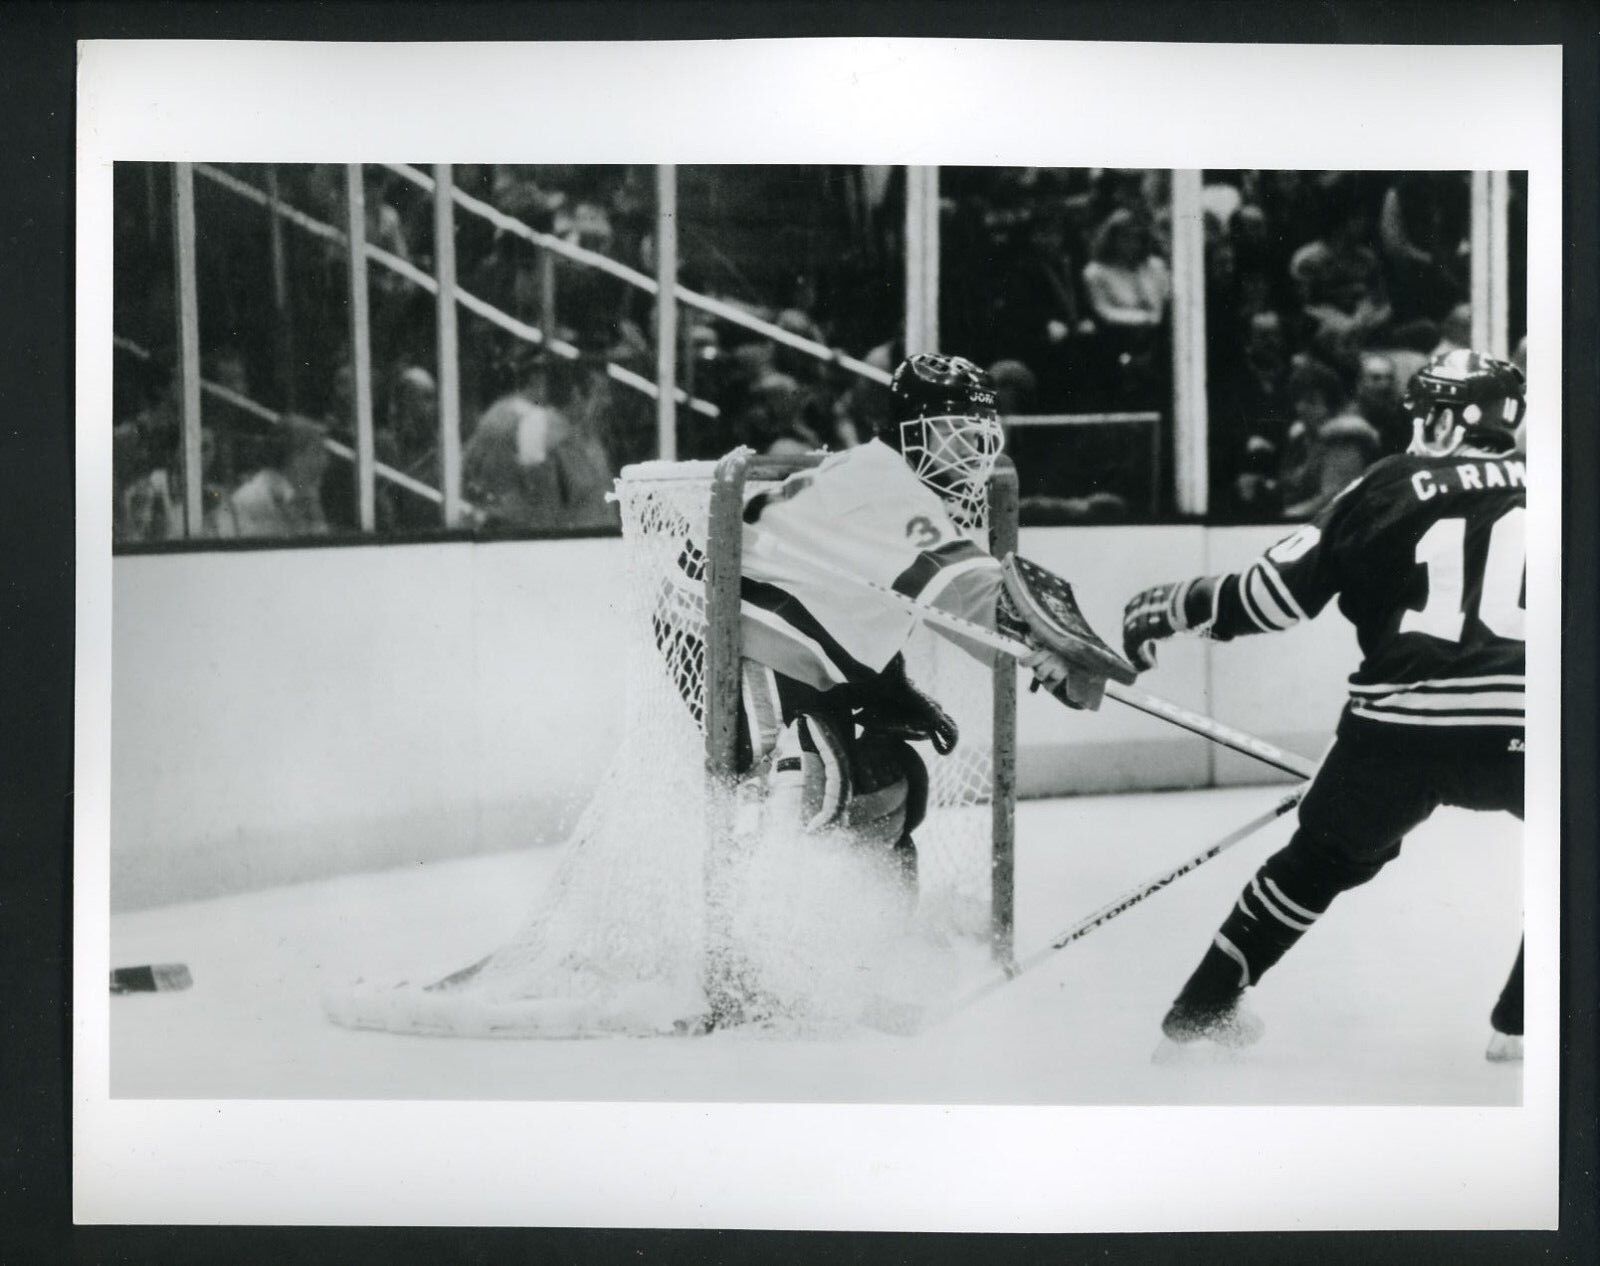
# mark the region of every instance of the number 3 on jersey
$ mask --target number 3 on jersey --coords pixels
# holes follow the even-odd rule
[[[942,541],[942,534],[940,530],[928,516],[918,515],[907,522],[906,535],[919,550],[931,549]]]
[[[1415,632],[1449,641],[1460,641],[1466,617],[1463,601],[1465,590],[1465,519],[1447,518],[1435,522],[1416,544],[1416,562],[1427,570],[1427,602],[1421,610],[1406,610],[1398,629],[1401,634]],[[1477,617],[1491,633],[1506,640],[1525,640],[1525,611],[1522,598],[1525,572],[1524,507],[1513,507],[1494,523],[1490,533],[1481,582]]]

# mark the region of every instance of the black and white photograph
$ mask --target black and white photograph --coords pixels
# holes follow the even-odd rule
[[[291,46],[86,43],[79,64],[78,568],[75,1196],[83,1220],[396,1221],[957,1229],[1551,1226],[1556,1202],[1561,293],[1560,49],[1456,47],[1418,68],[1403,49],[1032,44],[1002,41],[777,41],[680,45],[316,45],[310,77],[270,116],[252,108],[292,80]],[[465,1155],[491,1179],[386,1189],[381,1174]],[[588,104],[563,133],[526,100],[485,114],[496,82]],[[327,1147],[378,1155],[359,1192],[327,1190]],[[421,66],[441,91],[424,112],[396,86]],[[1266,1202],[1231,1189],[1248,1173],[1271,1175]],[[1483,91],[1443,106],[1436,85],[1472,81]],[[276,1177],[249,1191],[225,1155]]]

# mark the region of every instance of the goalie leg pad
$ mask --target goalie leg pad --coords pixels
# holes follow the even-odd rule
[[[825,713],[802,714],[781,732],[774,749],[768,781],[769,808],[804,831],[815,832],[840,823],[852,798],[851,722],[841,721]]]
[[[769,783],[770,803],[787,820],[791,814],[807,833],[842,826],[863,843],[888,848],[904,842],[925,818],[929,797],[929,775],[919,755],[907,742],[871,732],[857,738],[834,717],[824,713],[803,715],[784,731],[775,752]]]
[[[903,741],[879,735],[863,734],[854,751],[853,794],[845,823],[866,841],[886,847],[897,846],[906,841],[925,818],[929,794],[928,772],[917,752]]]
[[[1078,607],[1070,584],[1047,570],[1012,553],[1002,561],[1003,595],[998,607],[997,621],[1002,631],[1057,654],[1070,665],[1099,678],[1131,684],[1136,680],[1137,672],[1094,632]]]

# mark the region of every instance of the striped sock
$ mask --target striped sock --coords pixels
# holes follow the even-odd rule
[[[1321,908],[1289,894],[1269,872],[1270,862],[1246,885],[1201,962],[1180,993],[1179,1000],[1190,1002],[1220,1001],[1257,982],[1310,929],[1325,910],[1328,902],[1321,903]]]

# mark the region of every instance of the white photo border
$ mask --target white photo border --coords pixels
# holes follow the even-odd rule
[[[1305,46],[810,39],[652,43],[442,44],[96,41],[80,45],[77,192],[77,583],[73,1083],[75,1220],[96,1223],[416,1224],[1064,1231],[1307,1229],[1542,1229],[1558,1224],[1559,894],[1562,50],[1553,46]],[[1532,485],[1529,573],[1528,772],[1524,865],[1529,1049],[1520,1108],[1157,1108],[110,1100],[108,1068],[110,670],[111,163],[116,160],[773,163],[777,162],[1321,169],[1528,170],[1528,315]],[[581,101],[552,128],[549,109]]]

